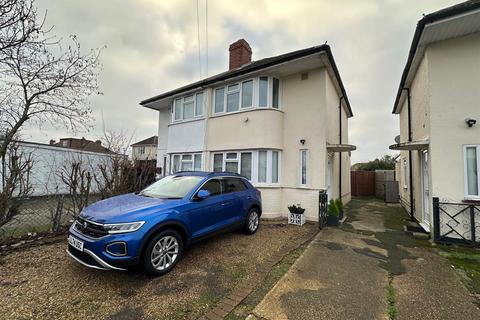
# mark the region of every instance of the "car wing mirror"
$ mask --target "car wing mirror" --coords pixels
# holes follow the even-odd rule
[[[209,191],[205,190],[199,190],[195,198],[197,200],[203,200],[207,198],[211,195]]]

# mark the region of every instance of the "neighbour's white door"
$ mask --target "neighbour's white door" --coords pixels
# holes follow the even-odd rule
[[[428,151],[423,151],[422,154],[422,193],[423,212],[422,215],[422,226],[429,231],[430,227],[430,201],[429,178],[429,156]]]
[[[333,154],[329,154],[327,157],[327,193],[329,201],[331,198],[332,200],[333,194],[333,185],[332,187],[333,181],[333,161],[334,159]]]

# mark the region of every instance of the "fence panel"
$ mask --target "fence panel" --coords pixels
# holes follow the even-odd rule
[[[375,196],[375,171],[351,171],[351,188],[352,196]]]
[[[465,203],[441,202],[435,197],[433,202],[434,241],[441,243],[453,243],[464,244],[472,246],[480,246],[480,205]]]

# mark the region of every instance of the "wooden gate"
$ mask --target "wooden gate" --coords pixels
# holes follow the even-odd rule
[[[375,171],[351,171],[351,190],[352,196],[375,196]]]

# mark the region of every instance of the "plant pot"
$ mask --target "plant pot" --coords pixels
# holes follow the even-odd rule
[[[338,226],[339,224],[339,216],[327,216],[327,225],[330,226]]]

